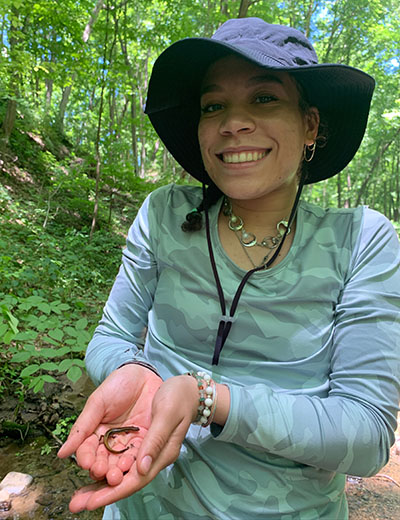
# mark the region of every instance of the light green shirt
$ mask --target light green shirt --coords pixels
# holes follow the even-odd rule
[[[344,492],[345,474],[371,476],[387,462],[394,435],[399,394],[400,354],[400,255],[398,239],[388,219],[367,208],[325,210],[303,202],[299,204],[296,233],[290,251],[279,265],[251,276],[241,296],[235,320],[217,366],[211,366],[217,328],[221,313],[204,231],[184,233],[180,227],[187,213],[200,203],[201,188],[170,185],[156,190],[147,198],[129,232],[122,266],[87,354],[87,367],[96,384],[124,362],[137,358],[153,363],[164,379],[193,370],[208,369],[216,380],[230,387],[231,408],[224,428],[191,426],[178,460],[141,491],[106,509],[104,519],[148,520],[199,520],[210,519],[233,520],[279,519],[286,520],[347,519],[347,505]],[[221,201],[210,209],[211,236],[218,270],[228,307],[245,271],[235,265],[222,249],[216,229]]]

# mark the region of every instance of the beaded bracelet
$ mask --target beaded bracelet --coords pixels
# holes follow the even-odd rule
[[[189,372],[188,375],[196,379],[199,392],[199,403],[197,415],[193,423],[205,427],[209,426],[211,423],[215,414],[217,397],[216,392],[216,385],[209,375],[204,372],[199,371],[197,372]]]

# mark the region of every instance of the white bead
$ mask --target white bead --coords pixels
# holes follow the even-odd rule
[[[208,419],[205,417],[203,416],[201,417],[199,422],[202,424],[208,423],[207,422]]]
[[[210,407],[212,406],[213,402],[214,401],[210,398],[206,398],[204,402],[205,406]]]
[[[211,412],[208,408],[207,408],[203,410],[202,414],[205,418],[206,417],[210,416]]]
[[[213,388],[210,386],[209,386],[205,389],[205,393],[208,395],[212,395],[213,393]]]
[[[200,371],[198,371],[197,374],[198,375],[202,377],[206,374],[205,373]]]
[[[211,378],[210,375],[206,374],[203,376],[205,381],[208,382],[212,379]]]

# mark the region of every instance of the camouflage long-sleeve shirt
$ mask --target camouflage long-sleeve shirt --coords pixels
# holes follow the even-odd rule
[[[177,461],[141,491],[105,509],[105,519],[193,520],[208,519],[238,520],[273,519],[294,520],[347,519],[347,506],[344,492],[345,474],[367,476],[376,473],[386,462],[393,442],[399,396],[400,353],[400,255],[398,239],[387,218],[367,208],[327,210],[302,202],[298,209],[296,234],[289,253],[278,266],[252,275],[243,292],[234,323],[217,366],[211,366],[217,327],[221,312],[207,250],[205,231],[184,233],[180,227],[187,213],[199,204],[201,189],[170,185],[154,191],[144,203],[129,232],[122,265],[87,353],[87,367],[92,378],[97,384],[119,365],[134,358],[144,359],[156,366],[163,378],[202,368],[211,371],[215,380],[230,386],[231,406],[226,426],[203,429],[192,425]],[[229,259],[218,240],[217,225],[220,203],[210,209],[211,233],[216,262],[228,306],[245,272]]]

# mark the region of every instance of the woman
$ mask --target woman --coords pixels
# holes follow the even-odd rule
[[[92,394],[59,454],[62,458],[76,451],[78,461],[98,483],[77,492],[70,504],[71,511],[90,510],[108,504],[103,518],[107,519],[345,519],[348,515],[344,491],[345,474],[372,476],[387,462],[394,435],[399,394],[399,243],[387,218],[367,208],[325,210],[299,201],[302,185],[331,177],[344,168],[355,154],[364,132],[375,81],[359,70],[339,65],[319,64],[310,42],[297,31],[253,18],[226,21],[211,39],[186,39],[172,45],[156,61],[150,83],[146,111],[166,146],[185,169],[203,183],[203,188],[171,185],[155,191],[145,201],[129,233],[122,266],[87,354],[88,373],[100,387]]]

